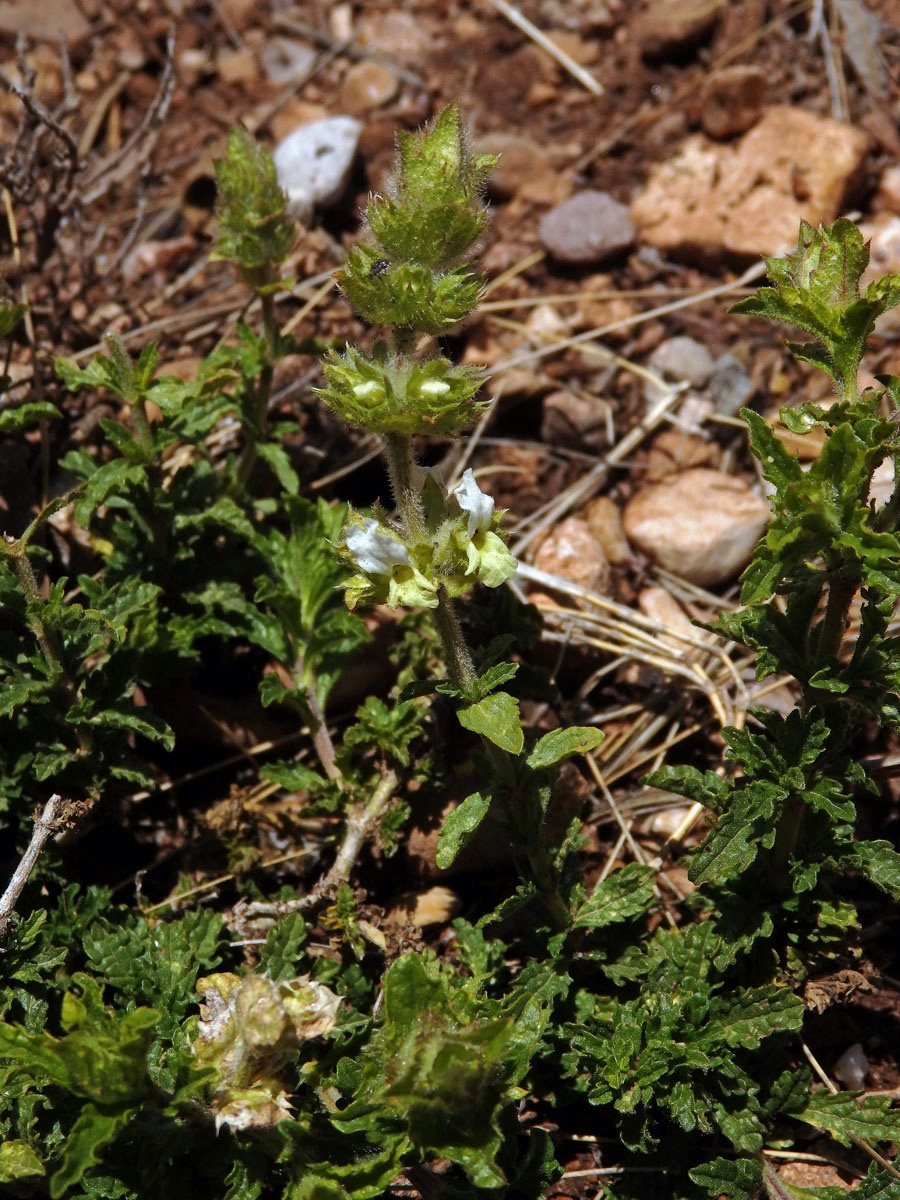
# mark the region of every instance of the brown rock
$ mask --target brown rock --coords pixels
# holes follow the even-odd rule
[[[749,561],[769,517],[769,506],[741,480],[704,468],[696,468],[643,488],[631,500],[624,511],[624,528],[629,540],[637,546],[656,564],[700,586],[714,585],[733,579]]]
[[[750,259],[781,253],[795,246],[800,219],[816,224],[833,220],[839,213],[866,155],[867,137],[850,126],[789,106],[774,106],[735,144],[722,146],[699,134],[686,139],[674,157],[656,167],[630,210],[643,242],[673,254],[705,264],[731,257]]]
[[[363,116],[387,103],[396,95],[398,88],[398,78],[386,67],[376,62],[368,60],[354,64],[347,73],[339,93],[339,101],[341,110],[355,116]]]
[[[231,49],[223,50],[216,59],[216,66],[219,77],[224,83],[243,83],[255,79],[258,74],[258,69],[256,59],[252,50],[246,46],[239,49]]]
[[[697,44],[712,29],[724,5],[724,0],[655,0],[638,17],[633,25],[634,36],[644,54],[655,57],[676,53]]]
[[[648,457],[646,475],[648,482],[655,482],[675,473],[702,466],[714,466],[717,462],[719,455],[718,445],[697,435],[674,428],[670,428],[663,431],[654,438]]]
[[[610,580],[610,567],[602,548],[585,521],[575,517],[568,517],[552,530],[535,555],[534,566],[542,571],[565,578],[589,591],[602,594],[608,591]]]
[[[590,530],[600,545],[606,557],[611,564],[618,565],[625,563],[632,557],[632,551],[625,536],[619,507],[606,495],[594,499],[585,507],[584,518]]]
[[[599,450],[608,445],[608,438],[606,412],[608,407],[595,400],[563,390],[548,394],[543,401],[542,410],[541,439],[548,443],[585,450]]]
[[[297,127],[327,118],[329,114],[324,106],[296,98],[287,102],[272,118],[269,125],[273,140],[277,143],[281,141]]]
[[[70,48],[83,41],[91,32],[90,25],[72,0],[28,0],[27,4],[19,0],[0,0],[0,34],[23,35],[37,40],[58,42],[64,36]]]
[[[702,96],[701,123],[705,132],[711,137],[721,139],[744,133],[754,125],[760,116],[765,101],[767,81],[764,72],[758,68],[747,66],[735,66],[718,71],[712,74],[705,83]]]
[[[535,203],[550,204],[559,203],[571,193],[571,172],[558,171],[545,150],[526,136],[496,132],[477,139],[476,152],[498,155],[499,160],[490,177],[488,187],[490,193],[495,199],[504,200],[519,195]]]

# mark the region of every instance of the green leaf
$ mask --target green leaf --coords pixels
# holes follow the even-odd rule
[[[763,780],[750,781],[743,790],[733,792],[731,809],[721,818],[691,859],[689,877],[693,883],[718,882],[735,877],[746,871],[756,859],[760,845],[770,844],[773,837],[772,819],[777,804],[786,797],[785,790]]]
[[[3,1141],[0,1145],[0,1183],[11,1183],[24,1178],[46,1175],[45,1169],[35,1153],[25,1142],[19,1140]]]
[[[842,1145],[850,1145],[853,1138],[864,1139],[873,1142],[898,1140],[900,1136],[900,1112],[892,1108],[893,1098],[889,1096],[865,1095],[849,1092],[832,1093],[823,1091],[813,1093],[803,1108],[790,1114],[795,1118],[826,1132]]]
[[[0,307],[0,339],[8,336],[28,310],[29,305],[5,302],[1,302]]]
[[[717,1158],[692,1169],[687,1172],[692,1181],[713,1197],[726,1197],[730,1200],[757,1200],[762,1186],[762,1166],[758,1159],[742,1158],[731,1159]]]
[[[85,1173],[100,1161],[100,1153],[115,1137],[119,1131],[133,1116],[133,1110],[127,1108],[117,1111],[102,1110],[93,1104],[86,1104],[67,1138],[62,1153],[60,1165],[50,1178],[50,1195],[55,1200],[63,1197],[69,1188],[80,1182]]]
[[[601,745],[606,735],[601,731],[593,727],[576,726],[554,730],[545,735],[536,742],[525,761],[533,769],[544,769],[552,766],[567,757],[578,754],[584,755]]]
[[[900,854],[885,840],[856,842],[851,850],[841,855],[839,861],[842,869],[859,871],[872,881],[875,885],[895,899],[900,899]]]
[[[457,718],[463,727],[482,736],[511,754],[518,755],[523,748],[524,738],[517,700],[507,692],[497,692],[476,703],[457,709]]]
[[[472,794],[448,814],[440,831],[436,853],[436,863],[441,870],[449,867],[472,836],[487,814],[490,807],[491,797],[477,792]]]
[[[302,956],[302,949],[308,939],[309,931],[307,924],[300,913],[291,913],[281,919],[267,934],[264,946],[260,950],[259,971],[275,982],[298,976],[298,963]]]
[[[654,902],[655,873],[652,868],[635,863],[630,863],[598,883],[590,897],[586,898],[577,911],[573,921],[573,928],[600,929],[645,914]]]
[[[62,415],[57,407],[48,401],[25,402],[26,403],[0,411],[0,434],[6,434],[19,433],[40,423],[41,421],[59,419]]]

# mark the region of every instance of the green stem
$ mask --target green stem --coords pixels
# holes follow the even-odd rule
[[[147,415],[145,403],[142,399],[134,403],[130,407],[135,439],[149,461],[153,456],[153,437]]]
[[[804,813],[805,803],[801,794],[794,791],[786,800],[776,828],[776,835],[768,872],[770,886],[777,895],[784,896],[790,891],[789,863],[797,843]]]
[[[425,518],[420,498],[413,481],[415,465],[411,439],[408,435],[389,433],[384,435],[384,449],[391,485],[406,541],[414,542],[425,534]]]
[[[825,614],[820,629],[817,658],[821,661],[838,657],[844,633],[847,627],[850,606],[861,582],[857,574],[835,573],[830,582]]]
[[[49,669],[54,672],[62,672],[61,652],[55,636],[48,630],[37,613],[32,613],[29,618],[29,624],[38,642],[43,657]],[[40,604],[41,598],[35,574],[25,549],[21,548],[20,552],[12,554],[12,563],[28,605]]]
[[[464,638],[453,601],[442,587],[438,594],[438,605],[434,612],[435,625],[442,643],[447,670],[453,682],[463,689],[468,690],[477,681],[477,675],[472,658]]]
[[[238,467],[232,491],[235,495],[244,492],[258,456],[258,446],[267,436],[268,412],[274,374],[275,356],[278,338],[278,326],[276,321],[274,295],[267,289],[261,294],[262,326],[264,337],[266,360],[257,379],[254,398],[253,429],[244,428],[245,444]],[[264,277],[256,286],[268,286],[275,282],[274,275],[269,268]]]

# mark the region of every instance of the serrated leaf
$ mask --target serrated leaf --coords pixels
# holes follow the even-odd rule
[[[507,692],[496,692],[477,703],[457,709],[457,718],[463,727],[482,736],[509,753],[518,755],[525,744],[517,700]]]
[[[717,1158],[691,1169],[688,1173],[692,1181],[713,1197],[726,1197],[730,1200],[757,1200],[762,1186],[762,1166],[758,1159],[742,1158],[731,1159]]]
[[[581,905],[575,915],[573,922],[573,928],[599,929],[645,914],[654,902],[655,873],[652,868],[635,863],[631,863],[623,868],[614,872],[606,879],[599,882],[591,895]]]
[[[602,744],[605,734],[598,729],[588,726],[573,726],[552,731],[540,738],[527,757],[526,762],[533,769],[545,769],[572,755],[585,755]]]
[[[755,861],[760,843],[768,839],[771,832],[771,820],[777,803],[785,798],[784,790],[763,780],[750,781],[743,790],[734,792],[731,809],[721,818],[691,859],[689,878],[695,883],[723,881],[741,874]]]
[[[11,1140],[0,1143],[0,1183],[11,1183],[20,1179],[46,1175],[45,1168],[29,1145],[20,1140]]]
[[[300,913],[291,913],[281,919],[268,933],[264,944],[260,951],[259,971],[273,981],[294,978],[299,974],[297,966],[302,954],[302,949],[308,938],[309,930],[306,922]]]
[[[436,864],[442,870],[449,867],[472,836],[487,814],[491,801],[490,795],[479,793],[473,793],[448,814],[440,831],[436,853]]]
[[[896,1141],[900,1136],[900,1112],[892,1108],[893,1097],[881,1095],[861,1095],[851,1092],[832,1093],[823,1091],[813,1093],[804,1107],[792,1113],[795,1118],[826,1132],[842,1145],[849,1145],[854,1138],[875,1142],[884,1141]]]
[[[852,849],[841,856],[840,863],[844,869],[857,870],[871,880],[875,885],[895,899],[900,899],[900,855],[890,843],[882,840],[856,842]]]

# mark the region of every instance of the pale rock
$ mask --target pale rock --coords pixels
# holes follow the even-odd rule
[[[288,214],[305,224],[309,222],[316,207],[326,207],[338,201],[344,192],[355,155],[361,130],[360,122],[350,116],[337,116],[302,126],[291,133],[276,146],[273,155],[280,185],[288,195]]]
[[[357,26],[357,41],[361,47],[379,52],[404,64],[420,70],[432,47],[433,27],[431,21],[421,14],[414,17],[411,13],[397,9],[380,12],[370,11],[361,17]]]
[[[863,1089],[870,1069],[870,1065],[861,1043],[857,1043],[851,1045],[841,1056],[834,1065],[831,1073],[851,1091],[859,1091]]]
[[[542,340],[548,337],[557,337],[568,332],[568,327],[565,321],[560,315],[558,306],[544,303],[533,307],[524,325],[532,335],[536,335]]]
[[[890,273],[900,273],[900,216],[881,212],[871,220],[860,224],[860,230],[869,245],[869,263],[860,280],[860,291],[864,292],[869,284]],[[876,321],[875,330],[882,335],[896,335],[900,328],[900,310],[894,308],[883,313]]]
[[[900,214],[900,164],[891,164],[882,172],[873,202],[873,206],[876,210],[893,214]]]
[[[755,391],[755,387],[744,364],[733,355],[726,353],[714,361],[706,387],[706,393],[712,402],[716,411],[725,416],[735,416],[746,403]]]
[[[705,346],[688,336],[677,336],[665,340],[658,345],[648,360],[648,366],[666,380],[685,383],[698,387],[703,385],[709,377],[713,364],[712,357]],[[653,380],[647,379],[644,385],[644,401],[650,409],[659,402],[669,389],[660,388]]]
[[[645,616],[670,632],[661,632],[656,636],[668,649],[685,658],[697,642],[705,640],[703,631],[696,628],[673,596],[662,587],[652,586],[641,590],[638,596],[638,607]]]
[[[600,496],[589,502],[584,511],[584,518],[590,530],[600,545],[608,561],[614,565],[624,564],[632,558],[632,551],[624,532],[620,509],[609,496]]]
[[[654,0],[651,4],[639,14],[632,27],[634,38],[644,54],[653,57],[677,53],[694,45],[710,32],[724,6],[724,0]]]
[[[446,923],[459,913],[461,906],[459,898],[452,890],[444,886],[436,885],[423,892],[405,894],[387,914],[386,921],[389,925],[411,925],[416,928],[426,928],[433,925]]]
[[[315,50],[305,43],[282,37],[273,37],[266,40],[260,53],[263,69],[270,81],[280,86],[302,83],[307,79],[316,61],[317,55]]]
[[[28,0],[27,4],[19,0],[0,0],[0,34],[16,36],[22,34],[27,38],[58,43],[63,36],[71,50],[90,35],[91,27],[74,0]]]
[[[546,395],[542,403],[541,439],[549,444],[566,446],[583,450],[600,450],[608,445],[607,405],[562,389]]]
[[[656,564],[699,586],[711,586],[731,580],[747,565],[769,518],[769,506],[741,480],[704,468],[696,468],[640,489],[629,502],[623,515],[626,537]]]
[[[576,517],[570,517],[565,519],[551,531],[536,553],[533,566],[544,572],[562,577],[589,591],[602,594],[608,591],[610,582],[610,567],[602,548],[585,521]]]
[[[349,69],[340,89],[339,102],[342,109],[353,116],[362,116],[384,105],[394,98],[398,90],[397,76],[386,67],[374,61],[367,60],[356,63]]]
[[[866,136],[851,126],[790,106],[774,106],[736,143],[718,144],[699,134],[686,138],[675,155],[653,169],[645,187],[631,205],[631,214],[642,242],[663,252],[706,265],[731,257],[750,259],[781,254],[796,247],[798,225],[802,219],[814,225],[831,222],[840,212],[846,195],[852,190],[864,161],[868,144]]]
[[[123,262],[122,269],[123,278],[128,282],[132,283],[145,276],[158,272],[164,272],[179,260],[184,260],[197,252],[197,240],[192,235],[183,235],[179,237],[163,240],[152,240],[141,243],[129,252]]]
[[[559,204],[544,215],[539,224],[539,237],[545,249],[556,259],[563,262],[590,264],[601,263],[625,251],[633,244],[635,233],[628,207],[618,202],[606,193],[585,189]]]
[[[256,58],[251,48],[245,46],[238,49],[229,48],[220,52],[216,59],[216,70],[221,81],[226,84],[245,83],[256,78],[258,73]]]
[[[703,87],[700,118],[703,129],[712,138],[725,139],[745,132],[751,128],[760,117],[765,102],[767,82],[765,73],[760,68],[749,66],[732,66],[715,72],[709,76]]]

